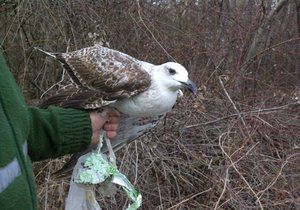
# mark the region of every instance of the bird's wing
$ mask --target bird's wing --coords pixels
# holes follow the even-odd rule
[[[43,100],[38,106],[42,108],[46,108],[51,105],[59,106],[64,108],[87,109],[92,109],[103,108],[103,107],[113,103],[118,99],[121,99],[122,97],[126,97],[126,95],[123,95],[121,91],[109,93],[102,91],[91,90],[86,88],[79,87],[71,85],[66,88],[60,90],[53,96],[47,98]]]
[[[165,114],[153,117],[139,117],[126,115],[122,115],[119,122],[119,126],[117,130],[117,136],[111,140],[111,144],[114,151],[116,151],[127,145],[142,135],[148,132],[152,128],[154,127],[164,118]],[[82,152],[74,154],[66,164],[58,171],[53,174],[57,177],[63,177],[69,174],[73,169],[73,168],[77,162],[78,158],[87,153],[98,147],[95,145]],[[103,154],[108,152],[107,146],[104,141],[102,149]]]
[[[122,115],[120,120],[118,129],[117,130],[117,136],[113,139],[111,140],[111,144],[113,148],[114,152],[120,149],[147,132],[157,125],[164,117],[166,115],[164,114],[156,116],[152,117],[141,117],[125,115]],[[105,143],[101,151],[105,153],[109,151],[107,151],[106,145]]]
[[[142,64],[143,62],[121,52],[104,47],[96,44],[94,46],[67,53],[49,53],[42,50],[41,51],[59,60],[67,71],[71,78],[77,85],[93,90],[108,92],[117,92],[121,91],[122,96],[130,97],[146,90],[151,85],[151,78],[148,72],[150,70],[144,68]]]

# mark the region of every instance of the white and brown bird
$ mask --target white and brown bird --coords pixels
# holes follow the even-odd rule
[[[172,109],[180,92],[180,89],[185,88],[196,94],[196,85],[189,79],[187,70],[181,65],[174,62],[170,62],[159,65],[155,65],[142,61],[136,59],[124,53],[111,49],[96,44],[96,45],[71,52],[65,53],[51,53],[38,49],[61,62],[75,84],[73,87],[65,89],[58,94],[49,98],[42,102],[41,107],[47,107],[50,105],[82,109],[104,109],[107,107],[111,107],[115,108],[122,113],[116,138],[112,139],[112,146],[116,151],[155,126],[164,115]]]

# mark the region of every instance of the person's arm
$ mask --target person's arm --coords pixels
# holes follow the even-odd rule
[[[117,111],[113,110],[106,111],[106,114],[100,114],[95,111],[91,112],[83,111],[72,109],[66,109],[55,107],[50,107],[47,109],[42,109],[31,107],[27,107],[23,98],[20,93],[17,85],[3,58],[1,51],[0,52],[0,97],[1,101],[0,105],[4,106],[11,121],[11,126],[15,126],[17,136],[21,136],[23,141],[28,140],[28,150],[32,160],[42,160],[48,158],[60,156],[66,154],[84,150],[92,143],[97,143],[100,129],[104,128],[107,132],[108,137],[112,138],[116,135],[116,131],[119,114]],[[12,122],[20,120],[19,124],[22,122],[24,126],[16,125]]]
[[[72,109],[66,109],[52,106],[47,109],[41,109],[33,107],[29,108],[30,116],[30,132],[28,149],[29,147],[29,154],[32,160],[41,160],[60,156],[85,150],[89,146],[98,142],[100,130],[103,129],[106,131],[109,138],[114,138],[116,135],[116,131],[120,114],[116,110],[112,109],[108,110],[103,113],[99,113],[96,111],[90,112]]]
[[[53,106],[46,109],[41,109],[33,107],[29,107],[30,125],[30,131],[28,141],[29,154],[32,160],[41,160],[60,156],[85,150],[91,144],[92,128],[89,112],[72,109],[65,109]]]

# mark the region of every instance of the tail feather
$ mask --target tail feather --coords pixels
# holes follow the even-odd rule
[[[62,55],[62,53],[54,53],[48,52],[38,47],[34,47],[35,49],[40,51],[45,54],[58,60],[67,71],[73,82],[80,86],[82,86],[81,82],[80,81],[76,76],[73,71],[73,70],[69,65],[65,59]]]
[[[34,47],[34,49],[38,50],[49,56],[54,57],[52,58],[57,58],[56,54],[57,55],[58,54],[54,53],[48,52],[38,47]]]
[[[165,116],[165,114],[157,116],[149,117],[141,117],[131,116],[123,114],[120,119],[116,137],[111,140],[111,144],[114,151],[115,152],[119,150],[138,138],[139,137],[148,132],[162,121]],[[84,151],[73,155],[67,163],[58,171],[54,172],[54,178],[62,178],[66,176],[71,173],[79,157],[95,149],[98,145],[93,145]],[[102,153],[108,153],[108,149],[106,144],[104,144],[101,150]]]

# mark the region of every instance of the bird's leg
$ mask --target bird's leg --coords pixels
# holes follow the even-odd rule
[[[107,146],[109,153],[109,159],[110,161],[113,165],[114,166],[116,167],[116,157],[112,147],[111,144],[110,140],[107,136],[105,132],[104,131],[104,136]]]

